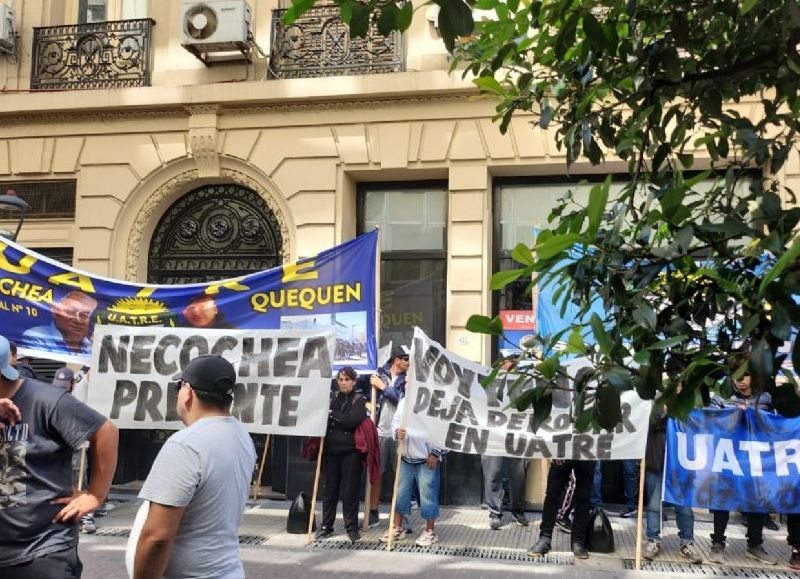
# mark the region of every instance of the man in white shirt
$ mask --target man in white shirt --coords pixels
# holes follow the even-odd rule
[[[220,356],[206,355],[192,360],[177,377],[179,386],[177,406],[179,416],[187,428],[174,434],[165,444],[156,459],[139,496],[145,500],[137,515],[128,545],[126,560],[129,574],[135,579],[178,579],[192,577],[213,577],[219,579],[240,579],[245,577],[239,555],[238,530],[242,519],[256,457],[252,440],[240,422],[230,415],[236,376],[233,366]]]

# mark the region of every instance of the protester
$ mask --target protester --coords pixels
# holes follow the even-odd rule
[[[557,512],[555,525],[563,532],[568,533],[572,533],[572,525],[575,487],[576,483],[574,472],[570,472],[570,475],[568,483],[564,490],[561,505]]]
[[[595,461],[562,460],[557,459],[552,461],[548,476],[538,541],[526,552],[529,556],[536,557],[544,556],[550,551],[553,531],[556,523],[557,512],[561,503],[562,492],[573,472],[575,477],[574,512],[571,534],[571,545],[573,554],[578,558],[585,559],[590,557],[584,543],[589,519],[591,489],[595,468]]]
[[[788,529],[787,541],[791,549],[790,559],[788,565],[791,568],[800,571],[800,513],[795,513],[787,515],[787,531]]]
[[[743,410],[747,408],[754,408],[759,411],[772,412],[771,399],[768,393],[762,393],[756,394],[752,389],[750,375],[745,375],[741,378],[734,381],[734,393],[730,399],[724,400],[717,396],[713,397],[711,403],[713,407],[722,408],[734,407]],[[768,515],[764,513],[742,513],[747,519],[747,548],[744,556],[769,565],[777,565],[777,559],[768,553],[763,546],[763,532],[765,519]],[[712,562],[720,564],[724,563],[724,553],[726,545],[726,538],[725,533],[729,520],[730,511],[712,510],[713,516],[714,531],[711,537],[712,543],[709,558]]]
[[[86,355],[91,353],[90,327],[91,317],[98,304],[96,300],[83,292],[74,289],[51,306],[52,324],[30,328],[24,332],[23,337],[27,340],[30,347],[50,351],[55,351],[65,348],[71,352]]]
[[[227,579],[244,578],[244,573],[239,554],[238,534],[256,460],[252,439],[240,422],[230,414],[236,375],[233,366],[221,356],[203,355],[192,360],[178,376],[177,412],[186,428],[172,435],[159,452],[139,495],[144,501],[137,514],[128,544],[126,559],[129,574],[135,579],[159,579],[163,577],[223,577]]]
[[[418,494],[420,515],[426,522],[426,528],[415,542],[419,546],[429,546],[438,542],[438,537],[435,531],[435,522],[439,515],[440,474],[442,457],[446,451],[432,447],[418,437],[409,437],[406,429],[402,427],[402,419],[406,399],[402,398],[396,410],[392,426],[401,445],[402,455],[398,476],[399,480],[397,489],[395,517],[387,532],[379,538],[380,542],[386,543],[404,538],[404,517],[410,516],[412,496],[415,490]]]
[[[88,487],[88,469],[86,469],[86,462],[89,445],[88,441],[82,444],[80,448],[73,453],[72,463],[73,477],[73,488],[77,490],[81,490]],[[73,394],[76,382],[76,376],[72,369],[68,367],[62,367],[57,370],[52,381],[52,385]],[[93,512],[85,514],[81,519],[79,528],[82,533],[91,534],[96,532],[97,528]],[[84,467],[81,473],[81,466],[82,462]]]
[[[52,381],[52,385],[62,389],[71,394],[75,385],[75,375],[73,370],[66,366],[58,369],[55,373]]]
[[[397,449],[392,428],[392,424],[398,404],[405,395],[406,376],[409,366],[409,349],[405,346],[396,346],[392,351],[389,361],[374,374],[369,377],[369,385],[377,389],[377,424],[380,446],[381,477],[372,485],[370,499],[369,527],[379,526],[379,506],[383,475],[388,472],[394,473]]]
[[[16,343],[13,342],[9,342],[12,355],[12,360],[11,364],[19,373],[22,378],[27,378],[38,379],[36,373],[30,364],[30,358],[26,356],[18,354]]]
[[[666,409],[662,410],[651,415],[645,457],[645,489],[647,500],[646,509],[646,534],[647,542],[644,552],[644,557],[649,560],[653,560],[660,555],[662,548],[660,535],[662,518],[662,483],[664,474],[667,418]],[[695,564],[700,564],[703,560],[693,542],[694,522],[694,514],[691,508],[675,504],[676,521],[680,543],[680,553],[682,557]]]
[[[7,461],[0,489],[0,565],[2,576],[17,579],[68,579],[81,577],[82,568],[77,551],[78,537],[77,523],[82,516],[96,509],[107,495],[116,466],[118,439],[118,430],[111,422],[64,391],[35,380],[21,378],[17,370],[10,365],[11,354],[9,341],[0,335],[0,399],[9,399],[18,409],[20,417],[15,424],[6,426],[0,444],[0,450]],[[72,453],[86,440],[91,440],[93,451],[91,484],[87,491],[72,493]]]
[[[504,471],[508,472],[509,496],[510,513],[519,526],[528,526],[528,521],[525,515],[524,506],[527,472],[530,461],[526,459],[507,457],[482,455],[481,460],[483,475],[485,500],[489,511],[489,525],[491,530],[498,530],[502,526],[503,482]],[[512,372],[519,358],[516,354],[502,360],[499,367],[506,372]]]
[[[640,471],[639,461],[634,459],[621,460],[622,465],[623,485],[625,504],[620,512],[620,517],[627,518],[636,516],[638,512],[639,488],[639,469]]]
[[[358,529],[359,494],[362,466],[362,457],[356,448],[355,432],[367,416],[364,397],[354,390],[357,374],[352,367],[344,367],[337,372],[338,391],[333,397],[330,407],[328,424],[325,440],[322,467],[325,478],[326,497],[323,503],[322,525],[315,535],[318,540],[326,538],[333,534],[334,525],[338,501],[341,495],[345,529],[351,542],[357,544],[361,539]]]

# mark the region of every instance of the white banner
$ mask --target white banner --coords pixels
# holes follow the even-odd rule
[[[333,371],[331,365],[335,347],[334,329],[314,330],[198,330],[187,328],[97,326],[95,330],[88,398],[88,405],[110,418],[119,428],[140,429],[179,429],[183,426],[176,412],[177,383],[171,378],[197,356],[205,354],[218,354],[230,361],[236,369],[237,379],[232,414],[242,422],[249,432],[291,435],[320,436],[325,435]]]
[[[533,407],[521,412],[510,406],[507,390],[519,375],[500,372],[496,381],[485,389],[480,383],[481,378],[490,374],[491,369],[462,358],[448,351],[416,328],[411,352],[404,420],[410,436],[419,437],[432,446],[472,454],[514,457],[590,460],[637,459],[644,457],[652,401],[643,401],[633,390],[621,395],[623,421],[614,430],[582,433],[573,429],[570,419],[571,391],[554,390],[552,411],[549,419],[533,433]],[[577,359],[566,363],[568,374],[573,377],[580,368],[589,365],[585,359]],[[564,388],[570,388],[569,382],[565,381]]]

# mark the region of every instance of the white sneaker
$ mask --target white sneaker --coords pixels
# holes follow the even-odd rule
[[[435,532],[436,531],[426,529],[415,542],[417,546],[430,546],[438,542],[438,537]]]
[[[391,526],[379,539],[379,543],[388,543],[390,539],[394,542],[404,539],[404,534],[403,529]]]
[[[661,552],[661,546],[660,542],[654,539],[649,539],[644,550],[644,558],[648,560],[653,560],[659,556]]]

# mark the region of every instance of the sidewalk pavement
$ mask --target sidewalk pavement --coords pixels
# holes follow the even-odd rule
[[[473,507],[444,507],[437,525],[439,543],[425,549],[413,544],[423,527],[416,510],[410,518],[415,533],[396,544],[395,552],[387,553],[377,539],[388,525],[388,506],[382,505],[381,527],[362,532],[363,542],[352,546],[343,531],[340,514],[337,519],[335,536],[306,546],[305,535],[289,535],[285,532],[289,501],[261,500],[248,506],[240,532],[243,559],[248,577],[306,577],[322,572],[335,572],[338,577],[357,577],[366,575],[392,577],[434,572],[436,577],[516,577],[530,574],[604,578],[634,576],[673,577],[677,574],[785,579],[800,579],[800,574],[787,568],[789,555],[784,524],[779,531],[765,531],[765,549],[780,560],[777,566],[765,566],[745,557],[745,530],[736,516],[732,517],[727,533],[726,566],[717,566],[707,562],[712,524],[710,515],[698,513],[695,526],[695,544],[706,560],[703,565],[692,565],[680,557],[674,516],[665,524],[662,533],[664,552],[654,563],[645,562],[644,571],[633,572],[636,519],[622,519],[614,512],[608,512],[615,533],[616,553],[606,555],[593,553],[587,561],[574,560],[570,551],[569,535],[555,529],[552,552],[543,560],[529,559],[524,552],[537,538],[540,513],[527,513],[531,523],[527,528],[519,526],[507,515],[500,531],[489,530],[488,511]],[[84,563],[84,579],[125,577],[123,553],[139,501],[128,495],[112,497],[119,506],[97,521],[99,529],[97,535],[81,535],[80,555]],[[322,505],[318,504],[317,523]]]

